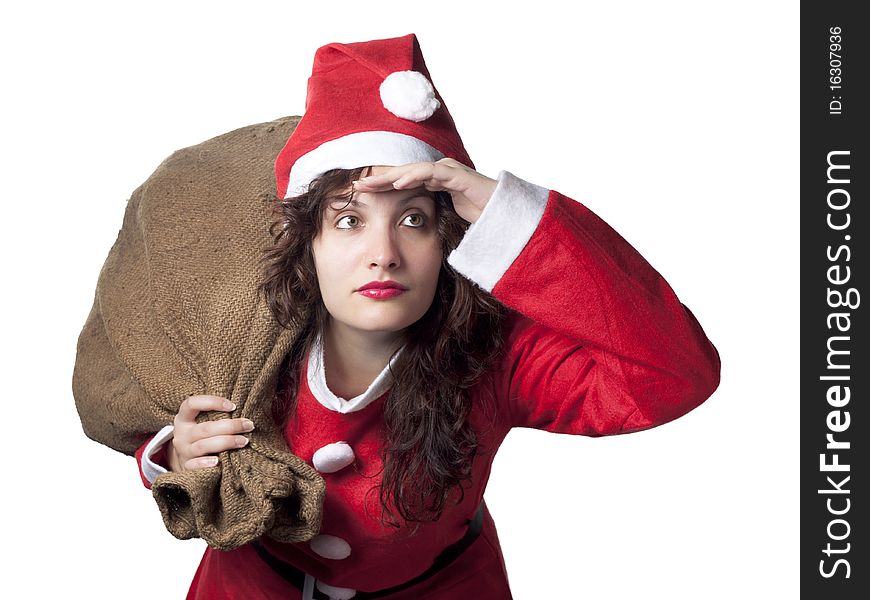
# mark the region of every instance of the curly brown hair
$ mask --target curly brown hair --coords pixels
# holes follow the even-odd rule
[[[391,368],[392,384],[384,405],[385,443],[381,456],[384,466],[379,498],[386,514],[392,515],[390,501],[406,522],[436,521],[441,515],[451,490],[458,489],[458,504],[464,497],[463,482],[471,479],[472,462],[480,449],[478,439],[467,419],[473,405],[469,390],[503,350],[501,324],[508,310],[495,298],[455,271],[447,262],[447,256],[459,244],[469,224],[455,212],[449,193],[434,192],[438,233],[444,254],[434,299],[426,314],[405,330],[405,348]],[[319,333],[324,331],[330,317],[321,298],[313,259],[312,240],[320,233],[327,205],[343,199],[350,203],[353,193],[351,182],[372,171],[370,166],[353,169],[332,169],[313,181],[305,194],[286,200],[275,198],[272,224],[269,231],[273,241],[260,258],[263,268],[259,287],[280,325],[297,328],[298,334],[282,366],[272,410],[275,421],[285,427],[294,411],[301,367]],[[398,528],[401,524],[391,517],[387,524]],[[495,411],[495,404],[490,402],[481,409]]]

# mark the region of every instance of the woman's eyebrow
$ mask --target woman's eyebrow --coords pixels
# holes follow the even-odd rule
[[[432,197],[424,193],[415,193],[415,194],[408,196],[397,201],[400,204],[404,204],[409,202],[414,199],[421,198],[428,198],[434,200]],[[352,198],[350,202],[344,205],[339,209],[332,208],[331,203],[328,208],[331,210],[336,211],[344,209],[347,204],[354,207],[363,207],[367,208],[369,206],[355,198]]]

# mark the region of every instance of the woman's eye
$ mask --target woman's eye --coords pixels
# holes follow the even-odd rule
[[[425,224],[425,219],[423,215],[415,213],[416,214],[411,214],[405,217],[405,221],[410,221],[408,224],[413,227],[421,227]]]
[[[358,221],[359,221],[357,217],[352,215],[346,215],[337,220],[336,227],[339,229],[350,229],[358,225]],[[349,226],[345,227],[340,225],[344,220],[350,220]]]

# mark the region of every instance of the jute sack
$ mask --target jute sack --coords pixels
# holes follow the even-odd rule
[[[72,387],[76,405],[86,436],[130,456],[151,435],[172,421],[183,399],[193,394],[209,394],[230,398],[237,406],[231,417],[249,417],[256,425],[247,447],[221,453],[217,467],[159,475],[152,489],[167,529],[181,540],[199,536],[214,548],[229,550],[265,535],[282,542],[305,541],[318,533],[325,485],[317,471],[290,452],[282,434],[269,414],[280,366],[297,332],[278,326],[261,294],[257,294],[262,249],[268,244],[271,203],[267,195],[275,190],[274,159],[300,119],[288,117],[246,127],[171,154],[133,194],[127,203],[123,225],[99,275],[94,302],[78,340]],[[202,413],[202,419],[226,418],[226,413]]]

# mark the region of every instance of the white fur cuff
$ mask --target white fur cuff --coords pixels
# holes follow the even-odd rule
[[[164,444],[173,438],[175,428],[171,425],[167,425],[154,436],[145,449],[142,460],[142,470],[143,474],[148,481],[153,484],[159,474],[167,473],[167,469],[158,464],[153,462],[151,459],[160,449]]]
[[[448,263],[460,273],[476,283],[483,289],[490,292],[522,251],[537,228],[545,210],[549,195],[549,189],[525,181],[503,169],[499,174],[497,186],[477,221],[470,226],[461,242],[448,256]]]

